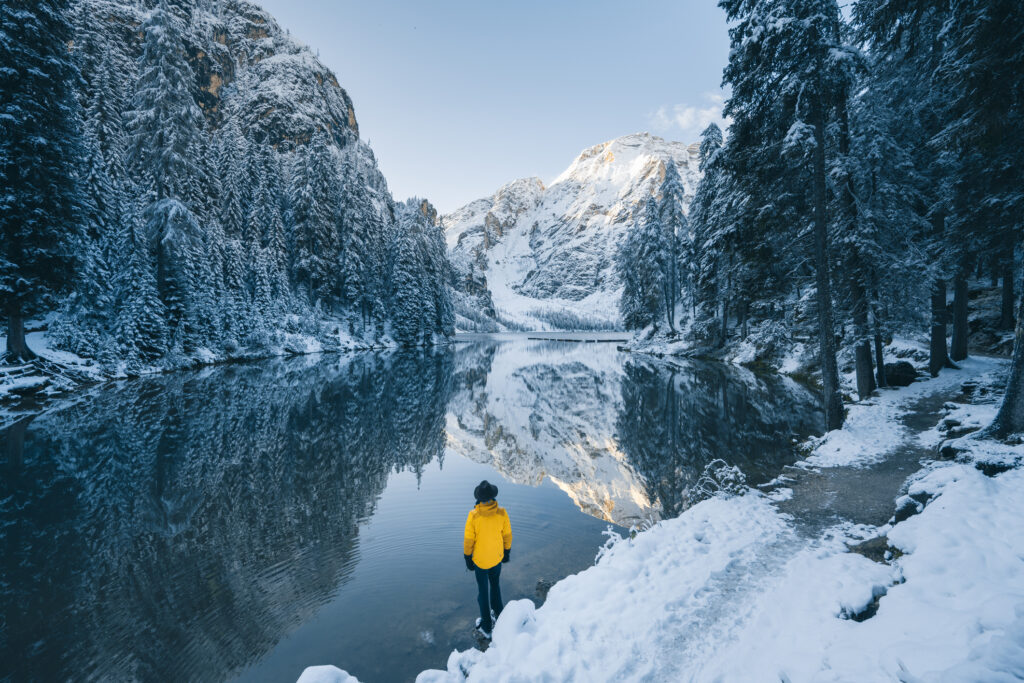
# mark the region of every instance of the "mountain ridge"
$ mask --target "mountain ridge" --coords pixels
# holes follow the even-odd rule
[[[582,151],[566,169],[547,186],[538,177],[520,178],[504,185],[491,196],[473,201],[440,218],[453,267],[459,328],[466,329],[543,329],[572,327],[615,328],[620,325],[617,307],[621,285],[614,269],[614,254],[637,219],[645,199],[656,195],[668,162],[674,162],[683,181],[685,206],[690,204],[700,178],[697,145],[671,141],[646,133],[635,133],[594,145]]]

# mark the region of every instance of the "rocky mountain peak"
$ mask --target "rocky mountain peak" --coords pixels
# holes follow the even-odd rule
[[[621,287],[613,266],[615,252],[636,221],[646,199],[657,194],[669,163],[675,163],[682,180],[686,206],[693,197],[700,178],[697,146],[668,140],[646,133],[635,133],[586,148],[548,187],[538,178],[519,179],[501,187],[493,196],[475,201],[441,218],[458,282],[471,283],[472,292],[488,292],[486,297],[463,301],[464,306],[477,306],[477,311],[464,311],[467,320],[481,310],[493,310],[498,325],[539,329],[569,325],[615,327],[618,323],[617,304]]]

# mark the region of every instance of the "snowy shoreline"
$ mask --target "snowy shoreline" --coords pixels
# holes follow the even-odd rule
[[[337,346],[325,346],[314,338],[302,335],[294,335],[275,348],[228,355],[222,355],[201,351],[184,359],[181,363],[170,367],[148,366],[127,374],[122,367],[116,372],[105,371],[96,363],[82,358],[72,353],[51,348],[46,331],[35,331],[27,335],[28,344],[41,360],[71,374],[73,379],[54,377],[32,369],[30,364],[0,365],[0,429],[7,424],[3,414],[14,408],[19,416],[46,411],[54,401],[72,397],[83,389],[101,387],[108,383],[179,372],[192,371],[231,364],[256,362],[280,358],[333,354],[339,355],[396,350],[401,347],[394,342],[370,343],[347,336],[340,338]],[[6,336],[0,334],[0,356],[6,351]],[[25,368],[26,374],[15,376],[9,371]],[[445,346],[455,343],[452,339],[434,346]]]
[[[486,653],[475,649],[450,654],[445,670],[423,671],[418,683],[505,680],[763,680],[767,681],[856,680],[1012,680],[1024,674],[1024,472],[1019,469],[1024,448],[965,436],[955,440],[956,460],[925,459],[900,490],[905,494],[892,502],[893,517],[883,525],[854,524],[837,518],[811,533],[799,523],[803,492],[784,477],[767,493],[712,497],[632,538],[610,542],[592,567],[555,584],[541,608],[526,599],[508,603]],[[846,426],[812,442],[813,451],[796,468],[821,473],[871,468],[901,447],[932,453],[946,440],[987,422],[992,413],[1005,360],[972,357],[957,369],[851,406]],[[947,399],[938,426],[914,430],[903,424],[914,402],[931,397]],[[328,665],[306,669],[301,683],[354,681],[348,674]],[[867,540],[878,552],[853,549]]]

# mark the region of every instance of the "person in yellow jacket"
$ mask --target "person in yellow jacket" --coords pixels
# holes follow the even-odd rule
[[[467,517],[464,536],[464,557],[467,569],[474,571],[478,585],[478,601],[481,617],[476,621],[477,629],[484,637],[489,639],[493,628],[491,610],[496,620],[503,608],[499,582],[501,564],[509,562],[512,538],[509,516],[504,508],[499,507],[495,499],[498,492],[497,487],[484,480],[474,490],[476,504]]]

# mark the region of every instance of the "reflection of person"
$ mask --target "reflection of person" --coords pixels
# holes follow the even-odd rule
[[[509,516],[506,510],[498,506],[496,499],[498,488],[484,480],[473,490],[477,505],[468,513],[464,537],[464,557],[467,569],[474,570],[478,586],[478,600],[481,617],[476,621],[478,631],[486,638],[490,638],[493,627],[491,609],[496,620],[503,607],[499,583],[501,564],[509,561],[512,538]]]

